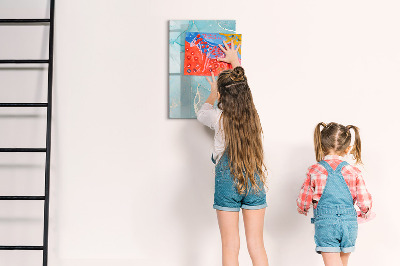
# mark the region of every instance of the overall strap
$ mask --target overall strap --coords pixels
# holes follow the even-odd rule
[[[321,165],[327,170],[328,174],[332,174],[334,172],[332,168],[326,161],[322,160],[321,161],[317,162]]]
[[[347,165],[349,165],[349,163],[345,161],[343,161],[336,167],[335,172],[337,172],[341,173],[342,168]]]
[[[215,164],[216,164],[216,160],[213,158],[213,154],[211,154],[211,161]]]

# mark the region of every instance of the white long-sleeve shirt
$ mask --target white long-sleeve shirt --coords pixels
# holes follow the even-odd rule
[[[197,113],[197,120],[203,124],[209,127],[215,131],[214,138],[214,145],[213,158],[218,162],[223,153],[225,149],[225,140],[222,123],[222,118],[219,122],[222,112],[222,110],[218,108],[213,108],[213,105],[208,103],[204,103]]]

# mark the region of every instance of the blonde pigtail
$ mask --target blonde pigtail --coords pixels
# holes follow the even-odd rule
[[[362,164],[361,155],[361,141],[358,127],[351,125],[349,125],[346,127],[348,130],[353,129],[355,133],[355,138],[354,145],[350,153],[351,153],[356,161],[357,164]]]
[[[324,155],[322,147],[321,138],[321,131],[320,127],[323,126],[325,129],[326,125],[326,124],[322,122],[320,122],[316,127],[314,131],[314,146],[316,159],[318,162],[322,160]]]

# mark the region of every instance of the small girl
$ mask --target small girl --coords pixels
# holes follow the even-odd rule
[[[215,165],[215,188],[213,209],[216,209],[222,243],[222,265],[238,265],[239,243],[239,212],[242,208],[248,250],[253,264],[263,266],[268,265],[267,255],[264,247],[263,234],[264,217],[266,204],[265,184],[266,176],[265,172],[266,168],[263,161],[262,130],[259,117],[253,102],[252,95],[243,69],[240,65],[238,58],[238,52],[239,46],[235,49],[233,42],[228,45],[224,42],[225,47],[219,45],[226,57],[218,60],[232,64],[233,69],[221,72],[216,82],[212,72],[212,80],[207,79],[211,86],[211,92],[208,98],[197,114],[197,119],[203,124],[215,130],[214,141],[214,149],[211,159]],[[212,108],[216,100],[218,100],[218,108]]]
[[[314,218],[311,218],[311,222],[315,224],[315,234],[316,252],[322,255],[325,265],[347,265],[350,253],[354,251],[358,230],[357,213],[354,207],[355,202],[360,209],[362,218],[367,218],[371,213],[372,199],[365,186],[363,178],[359,169],[346,162],[344,156],[351,152],[357,163],[362,163],[361,158],[361,142],[358,128],[352,125],[346,126],[333,122],[327,124],[321,122],[316,127],[314,133],[314,142],[317,164],[312,165],[308,170],[306,179],[302,186],[299,196],[297,200],[298,212],[307,215],[308,210],[312,201],[313,205]],[[354,147],[350,146],[351,138],[351,129],[353,129],[355,134]]]

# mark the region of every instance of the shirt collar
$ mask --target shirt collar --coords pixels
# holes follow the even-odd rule
[[[338,160],[345,161],[345,158],[341,156],[337,155],[328,155],[324,156],[323,160],[331,160],[335,159]]]

